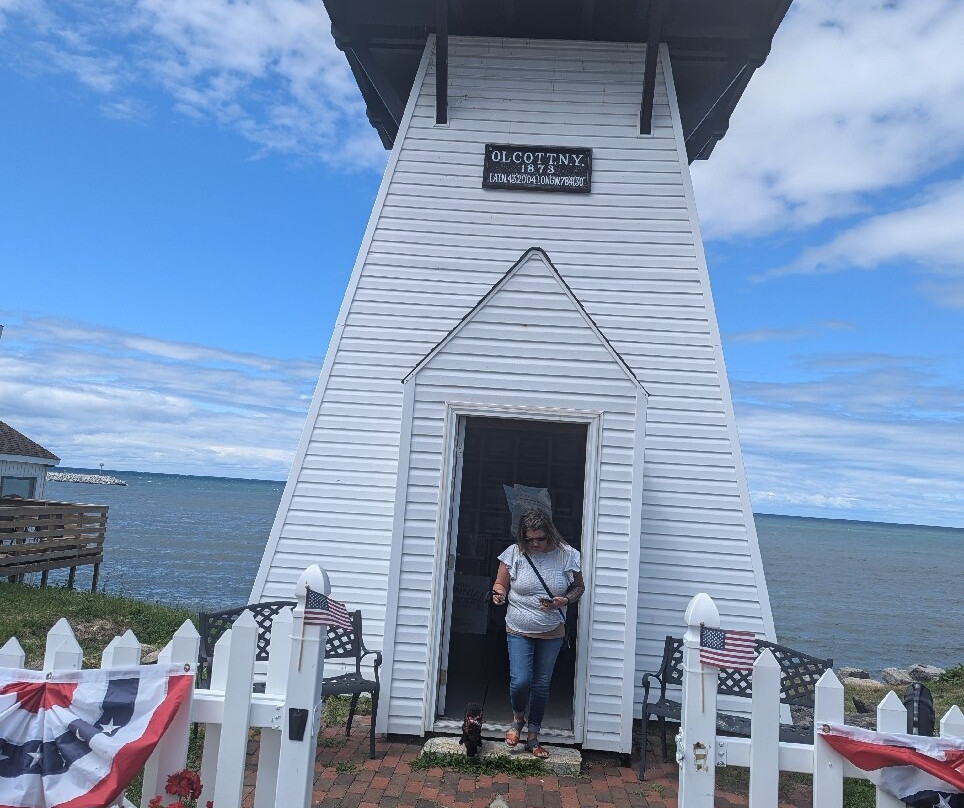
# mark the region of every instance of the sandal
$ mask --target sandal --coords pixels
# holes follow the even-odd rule
[[[537,738],[526,742],[526,750],[532,754],[536,759],[547,759],[551,754],[544,748],[541,745]]]
[[[514,720],[505,734],[505,744],[510,747],[515,747],[521,741],[521,734],[525,724],[525,718],[521,721]]]

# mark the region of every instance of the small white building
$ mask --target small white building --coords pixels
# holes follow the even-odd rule
[[[588,590],[578,607],[576,647],[558,663],[543,735],[594,749],[628,752],[641,698],[640,673],[657,667],[666,634],[680,634],[687,600],[705,590],[719,603],[725,624],[773,639],[774,632],[689,174],[688,160],[707,157],[789,3],[770,0],[742,4],[633,2],[436,3],[359,0],[350,4],[326,0],[336,34],[391,155],[341,308],[287,485],[253,589],[252,600],[286,597],[306,564],[319,563],[330,572],[335,597],[364,612],[367,644],[384,649],[379,730],[415,735],[458,727],[466,700],[483,701],[491,732],[509,717],[504,639],[482,603],[500,553],[510,541],[503,484],[549,488],[556,524],[582,555]]]
[[[0,497],[17,496],[27,499],[43,499],[48,469],[61,461],[58,457],[7,424],[0,420]]]

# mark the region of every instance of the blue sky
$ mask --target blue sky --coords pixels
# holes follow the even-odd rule
[[[281,479],[286,476],[335,316],[386,160],[319,2],[292,0],[104,0],[98,3],[0,0],[0,324],[0,417],[61,456],[64,465]],[[766,64],[756,73],[712,159],[692,169],[754,509],[763,512],[964,526],[964,55],[964,4],[958,0],[895,2],[795,0]]]

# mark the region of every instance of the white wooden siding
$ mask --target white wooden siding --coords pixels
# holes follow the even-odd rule
[[[434,68],[430,42],[389,163],[336,326],[292,471],[253,591],[253,598],[285,597],[303,565],[316,561],[333,571],[334,595],[364,609],[369,644],[380,646],[386,602],[387,553],[357,559],[357,535],[389,545],[393,519],[383,509],[396,483],[403,376],[445,335],[528,247],[543,247],[580,301],[650,393],[641,538],[636,669],[653,669],[658,662],[665,633],[679,634],[686,602],[698,590],[706,591],[720,603],[725,623],[774,636],[713,308],[666,49],[661,53],[651,137],[637,135],[645,47],[634,45],[450,38],[449,126],[434,126]],[[593,193],[577,194],[490,190],[480,188],[485,142],[584,146],[593,148]],[[745,577],[739,585],[724,582],[715,561],[721,556]],[[416,632],[417,604],[400,604],[399,624]],[[575,385],[561,405],[579,407],[593,385]],[[554,327],[555,311],[534,315],[533,332]],[[498,339],[498,328],[487,326],[486,339]]]
[[[8,460],[0,460],[0,477],[31,477],[36,480],[34,496],[37,499],[43,499],[46,480],[47,464],[25,462]]]
[[[638,398],[646,393],[592,327],[540,253],[535,252],[524,258],[505,281],[417,370],[407,382],[414,387],[409,449],[407,487],[398,494],[403,515],[393,551],[399,553],[399,580],[389,584],[389,611],[397,599],[398,622],[386,653],[386,726],[396,732],[421,734],[425,719],[434,717],[434,704],[427,704],[438,663],[424,629],[433,634],[433,613],[439,613],[439,593],[446,585],[439,559],[444,558],[445,508],[440,509],[441,476],[446,468],[444,428],[450,401],[521,407],[574,407],[602,413],[598,455],[599,477],[596,522],[584,537],[585,566],[591,569],[587,636],[580,637],[580,647],[588,664],[585,688],[591,707],[585,716],[585,741],[591,748],[620,749],[629,743],[631,704],[623,697],[631,692],[634,668],[626,669],[625,660],[634,655],[635,629],[627,630],[627,590],[636,586],[636,553],[629,543]],[[530,324],[551,310],[553,327],[542,329],[539,338],[530,333]],[[557,355],[560,342],[571,347],[569,358],[561,361]],[[407,683],[399,690],[394,687],[397,678]]]

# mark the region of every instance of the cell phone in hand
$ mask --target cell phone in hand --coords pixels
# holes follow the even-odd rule
[[[547,597],[542,597],[539,601],[541,605],[546,606],[547,606],[551,605],[552,601],[552,599]]]

